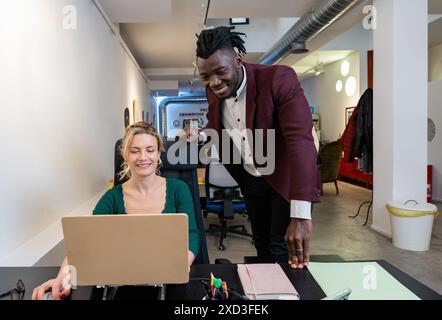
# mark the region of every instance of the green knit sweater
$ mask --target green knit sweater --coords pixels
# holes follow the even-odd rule
[[[189,238],[189,249],[196,257],[199,250],[199,232],[196,225],[192,196],[188,186],[185,182],[176,179],[166,178],[166,202],[162,213],[167,214],[180,213],[184,213],[188,216]],[[97,204],[93,211],[93,215],[116,214],[126,214],[122,185],[120,184],[109,190],[104,194]]]

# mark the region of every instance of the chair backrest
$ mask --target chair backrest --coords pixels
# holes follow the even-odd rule
[[[186,161],[184,163],[172,164],[167,160],[167,151],[174,142],[168,141],[164,141],[165,148],[165,152],[163,152],[161,158],[163,165],[160,171],[163,177],[173,178],[181,180],[187,183],[192,194],[195,212],[195,219],[200,235],[200,248],[198,256],[195,259],[194,264],[209,264],[209,259],[205,235],[204,226],[202,218],[197,173],[197,164],[190,164],[190,145],[187,145],[184,149],[187,153]],[[125,182],[127,178],[123,179],[119,179],[118,173],[121,171],[121,166],[124,161],[123,157],[121,155],[120,150],[122,142],[122,138],[116,142],[115,149],[114,178],[114,186]],[[178,154],[181,149],[178,149],[177,152]]]
[[[123,139],[119,139],[115,144],[114,151],[114,186],[116,186],[123,183],[129,179],[126,177],[122,179],[120,179],[119,174],[121,172],[123,163],[124,163],[124,159],[121,154],[121,149],[123,141]]]
[[[231,189],[233,190],[233,198],[230,200],[237,201],[243,201],[243,200],[240,188],[237,182],[233,178],[227,170],[224,165],[217,160],[212,160],[206,167],[206,197],[208,202],[219,202],[223,200],[221,194],[221,193],[216,192],[220,190]]]
[[[161,176],[178,179],[187,183],[192,194],[195,212],[195,218],[200,237],[200,250],[193,264],[209,264],[209,257],[208,253],[203,220],[202,221],[201,207],[198,183],[197,169],[198,165],[196,164],[191,164],[190,160],[191,154],[191,149],[189,143],[184,150],[180,149],[175,153],[176,155],[181,151],[187,152],[187,156],[184,163],[172,164],[167,160],[167,153],[169,149],[175,142],[165,141],[165,152],[163,152],[161,158],[163,165],[161,169]]]
[[[339,141],[334,141],[321,147],[318,154],[321,162],[319,172],[320,170],[320,176],[321,182],[328,182],[337,180],[341,160],[342,156],[342,148]]]

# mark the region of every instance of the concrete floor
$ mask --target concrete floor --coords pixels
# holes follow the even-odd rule
[[[333,184],[324,184],[324,195],[321,199],[321,203],[315,205],[313,216],[314,223],[313,236],[311,247],[311,255],[338,255],[347,260],[385,260],[434,290],[442,295],[442,224],[440,216],[434,222],[430,250],[426,252],[415,252],[399,249],[393,246],[390,239],[370,229],[371,218],[366,227],[362,226],[365,221],[366,206],[355,220],[347,217],[354,214],[361,202],[371,200],[371,191],[347,183],[339,182],[340,193],[337,197]],[[244,256],[256,256],[256,251],[248,238],[230,234],[225,241],[226,251],[218,251],[219,234],[207,234],[207,242],[211,264],[217,258],[226,258],[235,263],[242,263]],[[251,229],[246,218],[236,215],[231,224],[246,224],[250,233]],[[217,223],[217,216],[213,214],[204,219],[206,226],[210,223]],[[442,203],[438,203],[439,212],[442,212]]]

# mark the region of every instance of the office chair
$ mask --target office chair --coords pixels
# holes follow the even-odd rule
[[[198,254],[195,258],[194,264],[209,264],[209,259],[203,222],[201,212],[199,189],[198,184],[197,169],[198,163],[192,164],[190,160],[191,156],[191,145],[187,143],[184,151],[186,152],[187,156],[184,162],[176,164],[170,164],[167,158],[167,152],[174,142],[166,141],[164,142],[165,148],[165,152],[163,152],[161,158],[163,165],[161,169],[161,176],[172,178],[179,179],[187,183],[192,195],[194,206],[196,224],[200,234],[200,249]],[[174,154],[177,156],[182,149]]]
[[[164,141],[165,152],[162,153],[161,158],[163,165],[160,170],[161,176],[171,178],[182,180],[188,184],[192,195],[194,206],[196,224],[200,234],[200,246],[198,255],[195,257],[194,264],[210,264],[209,259],[203,222],[201,212],[199,191],[197,173],[197,164],[190,164],[190,145],[187,145],[183,151],[187,151],[187,159],[182,163],[172,165],[167,158],[167,151],[174,142]],[[128,179],[119,180],[118,174],[121,170],[121,166],[124,161],[119,150],[122,143],[122,139],[117,141],[115,146],[114,179],[114,186],[123,183]],[[177,156],[180,151],[180,148],[176,153]]]
[[[120,152],[121,146],[122,148],[123,139],[120,139],[116,141],[114,149],[114,186],[116,186],[123,183],[129,179],[126,177],[120,180],[119,173],[122,169],[122,166],[124,162],[124,160]]]
[[[242,213],[246,211],[246,206],[238,184],[231,176],[224,166],[224,165],[216,161],[210,161],[206,168],[205,181],[206,194],[205,211],[210,212],[217,213],[220,221],[220,225],[210,224],[207,232],[217,231],[221,233],[218,249],[223,252],[225,248],[223,241],[226,237],[228,232],[231,233],[251,237],[244,225],[235,225],[227,226],[227,220],[233,219],[234,213]]]
[[[339,195],[339,191],[337,182],[338,176],[342,155],[342,149],[339,141],[335,141],[321,147],[318,154],[320,161],[319,171],[320,175],[320,194],[323,195],[323,184],[325,183],[334,182],[336,190],[336,194]]]

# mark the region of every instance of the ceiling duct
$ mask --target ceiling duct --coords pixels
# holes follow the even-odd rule
[[[306,42],[318,34],[340,17],[361,0],[322,0],[308,13],[301,18],[279,41],[260,58],[259,63],[269,65],[276,62],[290,53],[305,53],[308,51],[305,47]]]

